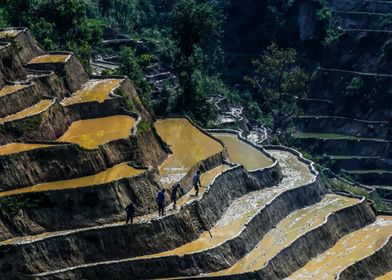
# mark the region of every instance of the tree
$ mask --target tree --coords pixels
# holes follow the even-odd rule
[[[200,83],[201,73],[195,73],[201,70],[203,63],[208,61],[212,64],[206,51],[211,48],[211,39],[216,37],[220,29],[220,20],[213,5],[209,3],[199,3],[194,0],[179,0],[174,7],[171,14],[172,28],[172,37],[175,43],[177,50],[175,57],[175,63],[178,74],[181,90],[177,102],[178,111],[182,113],[192,114],[202,122],[206,122],[204,113],[200,112],[199,108],[207,108],[206,103],[207,98],[200,95]]]
[[[104,17],[108,15],[110,10],[111,10],[112,6],[112,0],[99,0],[98,3],[99,9],[101,13],[102,16]]]
[[[298,103],[301,97],[305,97],[307,83],[309,79],[308,75],[300,67],[295,66],[296,60],[296,51],[292,49],[285,49],[279,48],[276,44],[272,44],[262,55],[261,60],[257,59],[251,62],[255,66],[254,74],[250,77],[246,77],[246,80],[250,82],[257,90],[259,94],[259,102],[267,111],[271,115],[273,122],[273,133],[275,133],[280,129],[285,129],[289,127],[294,116],[298,115],[299,111]]]
[[[121,65],[117,71],[119,74],[128,76],[134,83],[137,89],[141,94],[145,101],[149,102],[150,95],[151,91],[151,87],[148,82],[144,79],[141,65],[144,60],[144,56],[140,57],[142,58],[136,56],[136,52],[133,48],[126,47],[121,50],[120,55],[120,61]]]

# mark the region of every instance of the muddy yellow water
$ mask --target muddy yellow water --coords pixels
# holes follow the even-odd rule
[[[326,217],[332,213],[344,208],[357,204],[359,201],[355,199],[334,195],[328,195],[319,203],[314,205],[294,212],[284,219],[273,229],[267,233],[251,252],[229,269],[210,274],[210,276],[215,276],[233,274],[239,274],[259,270],[265,266],[272,258],[287,246],[288,246],[301,236],[324,223]]]
[[[241,197],[233,202],[210,232],[205,232],[196,240],[175,249],[157,254],[141,257],[142,258],[152,258],[164,256],[191,254],[212,248],[236,236],[243,230],[246,223],[250,220],[269,203],[284,191],[309,182],[313,177],[308,174],[309,170],[306,165],[299,161],[297,157],[290,153],[283,151],[272,151],[273,155],[278,159],[287,160],[288,164],[282,163],[282,172],[285,177],[278,186],[266,189],[249,193]]]
[[[200,161],[212,156],[217,153],[223,150],[223,146],[217,141],[208,136],[195,127],[186,119],[174,118],[159,120],[154,124],[160,137],[170,146],[173,154],[169,156],[159,168],[160,179],[164,186],[168,186],[180,180],[187,173],[190,168]]]
[[[241,164],[248,170],[250,171],[266,167],[272,165],[273,161],[258,150],[244,142],[239,139],[236,135],[226,134],[214,134],[214,136],[223,141],[227,149],[230,161]]]
[[[14,85],[7,85],[3,87],[0,91],[0,97],[2,97],[4,96],[12,93],[27,87],[30,85],[16,84]]]
[[[10,122],[13,121],[25,118],[31,116],[36,115],[46,110],[51,106],[53,101],[51,100],[43,100],[33,106],[25,109],[15,114],[7,116],[3,118],[0,118],[0,123]]]
[[[230,167],[226,165],[222,165],[217,167],[202,174],[200,180],[201,178],[201,183],[202,187],[199,190],[199,197],[203,195],[205,192],[207,188],[214,178],[223,172],[229,169]],[[181,206],[185,204],[194,198],[195,193],[193,190],[184,195],[177,201],[177,206]]]
[[[40,192],[44,191],[57,190],[79,188],[91,186],[104,184],[119,180],[124,178],[132,177],[141,174],[146,170],[140,169],[136,169],[130,166],[126,163],[122,163],[115,166],[99,173],[92,175],[84,177],[74,179],[58,181],[42,184],[37,185],[33,186],[0,193],[0,197],[13,195],[18,194],[34,192]]]
[[[358,261],[373,253],[384,245],[384,244],[392,234],[392,217],[386,216],[379,216],[376,221],[376,222],[361,229],[345,236],[340,240],[329,250],[313,259],[302,268],[286,279],[318,279],[322,280],[327,279],[335,279],[338,273]]]
[[[392,270],[391,272],[384,274],[384,275],[377,278],[375,279],[378,280],[391,280],[392,278]]]
[[[94,149],[101,145],[111,141],[129,137],[131,133],[131,130],[135,123],[135,119],[131,117],[122,115],[117,115],[103,118],[89,119],[74,122],[63,136],[58,141],[75,143],[87,149]]]
[[[71,55],[69,54],[51,54],[47,55],[43,55],[38,57],[33,58],[29,63],[30,64],[50,63],[61,63],[65,62],[69,59]]]
[[[63,105],[67,106],[72,104],[81,103],[92,102],[94,101],[102,103],[106,100],[111,92],[117,87],[118,87],[122,80],[118,79],[106,79],[102,80],[91,80],[80,90],[73,94],[73,96],[63,101]]]
[[[49,147],[52,145],[34,144],[16,143],[12,143],[6,145],[0,146],[0,156],[2,156],[17,153],[32,150],[45,147]]]
[[[30,242],[37,240],[54,236],[58,234],[67,234],[73,231],[66,230],[68,231],[54,232],[49,232],[32,236],[27,236],[19,237],[7,240],[0,242],[0,244],[17,244],[21,243]],[[201,175],[201,180],[202,186],[208,186],[217,175],[231,167],[224,165],[215,168],[206,172]],[[186,203],[194,199],[200,199],[205,191],[202,187],[199,192],[199,196],[197,197],[194,196],[194,192],[189,193],[180,198],[177,202],[178,207],[176,211],[180,211],[180,207]],[[135,223],[142,223],[150,221],[158,216],[158,212],[142,216],[136,217]],[[172,209],[172,204],[166,207],[166,215],[174,212]],[[124,223],[122,222],[118,223],[115,223],[107,226],[121,225]],[[111,181],[115,181],[117,177],[113,175]],[[85,181],[91,180],[86,177]],[[102,182],[105,180],[99,180]],[[129,174],[128,175],[125,177],[129,177]],[[94,184],[99,184],[98,182]]]

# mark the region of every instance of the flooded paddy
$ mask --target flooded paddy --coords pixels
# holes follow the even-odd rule
[[[36,115],[45,111],[52,105],[53,101],[54,100],[43,100],[31,107],[25,109],[15,114],[10,115],[3,118],[0,118],[0,124],[17,120]]]
[[[52,63],[65,63],[71,56],[71,54],[50,54],[48,55],[44,55],[33,58],[28,64],[33,64]]]
[[[136,176],[146,171],[142,169],[136,169],[130,166],[126,163],[115,165],[115,166],[99,173],[92,175],[74,179],[64,180],[41,184],[9,191],[4,192],[0,192],[0,197],[26,193],[58,190],[79,188],[92,186],[104,184],[119,180],[123,178],[127,178]]]
[[[234,201],[215,226],[209,232],[205,232],[196,240],[175,249],[157,254],[140,257],[141,258],[152,258],[165,256],[191,254],[212,248],[236,236],[243,229],[245,225],[259,210],[263,208],[276,197],[284,191],[308,183],[313,177],[305,164],[299,161],[297,157],[288,152],[282,151],[272,151],[273,155],[282,161],[282,170],[284,178],[280,184],[274,187],[249,193]],[[298,176],[290,177],[294,173]]]
[[[279,223],[277,226],[267,233],[251,252],[229,269],[210,274],[212,276],[238,274],[260,270],[277,254],[287,246],[293,243],[296,239],[315,228],[316,228],[324,223],[326,217],[332,213],[344,208],[357,204],[360,200],[334,195],[327,195],[321,202],[309,207],[298,210],[292,213]]]
[[[303,267],[287,278],[287,280],[304,279],[321,279],[319,280],[335,279],[338,273],[349,266],[371,254],[383,246],[383,245],[392,234],[392,217],[386,216],[379,216],[375,222],[359,230],[345,236],[341,239],[330,249],[312,260]]]
[[[236,135],[228,134],[223,134],[217,133],[212,135],[216,136],[215,137],[223,141],[227,149],[230,161],[236,163],[243,165],[248,171],[252,171],[273,165],[273,161],[261,152],[255,148],[248,144],[240,140]]]
[[[62,103],[65,107],[66,106],[79,103],[93,102],[95,101],[101,103],[105,101],[108,97],[111,92],[119,86],[122,80],[120,79],[104,79],[102,80],[91,80],[83,86],[83,88],[75,93],[69,98],[65,99]]]
[[[49,147],[53,145],[37,144],[15,143],[10,143],[12,144],[8,144],[0,146],[0,156],[1,156],[23,152],[40,148]]]
[[[131,135],[131,131],[135,124],[135,119],[131,117],[122,115],[117,115],[103,118],[89,119],[73,122],[66,133],[61,137],[58,140],[62,142],[69,142],[77,144],[86,149],[93,149],[97,148],[101,145],[111,141],[128,137]]]
[[[195,164],[216,154],[223,150],[224,148],[219,142],[205,134],[190,123],[187,119],[181,118],[168,118],[170,119],[159,120],[154,124],[160,137],[169,145],[173,153],[169,156],[159,168],[160,180],[164,186],[169,186],[181,180]]]
[[[14,85],[7,85],[3,87],[0,91],[0,97],[2,97],[17,91],[25,88],[31,86],[29,85],[20,84],[16,84]]]

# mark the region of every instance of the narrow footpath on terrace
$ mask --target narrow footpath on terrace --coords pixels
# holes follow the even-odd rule
[[[282,150],[268,150],[280,163],[283,175],[283,179],[280,184],[273,187],[251,192],[233,201],[227,210],[215,225],[210,230],[203,233],[198,239],[172,250],[159,253],[132,258],[94,263],[63,269],[56,271],[39,274],[35,276],[49,278],[70,272],[76,275],[80,270],[82,275],[84,270],[91,268],[95,270],[109,270],[114,269],[113,266],[126,264],[132,266],[133,263],[154,261],[154,259],[159,260],[160,263],[165,263],[165,258],[169,259],[175,256],[182,256],[182,258],[189,256],[206,253],[210,250],[218,248],[230,240],[238,238],[244,230],[246,224],[252,221],[268,205],[286,191],[302,186],[314,181],[315,175],[311,173],[308,165],[300,161],[298,157],[290,152]],[[255,169],[259,166],[251,164],[256,161],[255,156],[260,158],[261,167],[271,162],[266,158],[262,158],[263,154],[249,145],[245,145],[242,141],[235,137],[228,136],[216,135],[219,138],[231,141],[231,147],[237,146],[242,147],[245,156],[240,158],[240,163],[247,164],[251,169]],[[229,156],[232,161],[235,156],[230,150],[230,144],[228,150]],[[248,146],[248,150],[244,147]]]

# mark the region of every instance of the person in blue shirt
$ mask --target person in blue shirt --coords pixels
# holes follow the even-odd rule
[[[165,189],[163,189],[158,193],[157,200],[158,207],[159,213],[159,217],[164,216],[165,206]]]
[[[201,183],[200,178],[201,173],[199,169],[194,176],[193,175],[192,184],[195,189],[196,193],[196,196],[198,196],[199,191],[199,187],[201,187]]]

